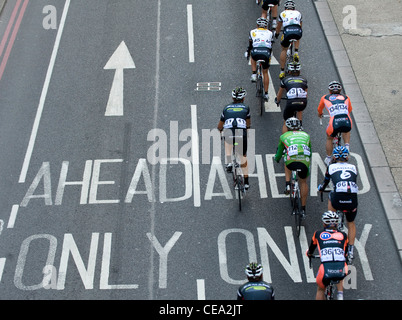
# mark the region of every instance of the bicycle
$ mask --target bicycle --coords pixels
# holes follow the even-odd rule
[[[340,280],[332,280],[331,278],[329,285],[327,285],[324,292],[326,300],[334,300],[336,288],[336,285],[339,284]],[[309,262],[310,270],[312,267],[311,262],[311,258],[320,258],[320,255],[310,255],[309,258]]]
[[[295,221],[295,228],[297,237],[299,237],[302,224],[302,222],[305,218],[305,215],[302,209],[301,200],[300,190],[298,180],[297,172],[301,170],[298,169],[296,172],[296,170],[292,170],[291,174],[290,193],[290,198],[292,209],[292,215],[294,215]]]
[[[263,115],[263,111],[265,106],[265,101],[264,92],[265,94],[264,87],[264,81],[263,77],[262,64],[265,60],[257,60],[256,62],[257,68],[256,75],[257,73],[256,88],[256,96],[259,100],[259,105],[257,109],[257,113],[261,116]]]

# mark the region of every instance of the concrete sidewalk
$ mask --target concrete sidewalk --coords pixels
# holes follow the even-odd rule
[[[402,19],[400,15],[402,11],[402,0],[384,0],[380,3],[375,0],[313,0],[339,73],[346,94],[351,98],[355,128],[361,138],[378,191],[402,261],[402,144],[400,140],[402,113],[402,108],[401,104],[402,92],[400,85],[402,67],[399,61],[402,44]]]

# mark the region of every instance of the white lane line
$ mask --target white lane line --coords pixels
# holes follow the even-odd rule
[[[0,281],[1,283],[3,273],[6,260],[6,258],[0,258]]]
[[[8,223],[7,228],[13,228],[15,223],[16,218],[19,207],[19,205],[17,204],[15,205],[13,205],[12,208],[9,219]]]
[[[197,279],[197,299],[200,300],[206,300],[205,291],[205,280],[203,279]]]
[[[191,114],[192,136],[192,156],[193,174],[194,196],[194,207],[200,207],[201,203],[200,186],[199,160],[199,137],[198,133],[197,114],[197,105],[191,105]]]
[[[19,179],[19,183],[24,183],[25,181],[36,138],[43,109],[47,94],[58,50],[66,19],[70,4],[71,0],[66,0],[58,30],[50,61],[41,95],[31,134]]]
[[[192,63],[195,61],[194,54],[194,43],[193,24],[193,19],[192,6],[193,5],[189,4],[187,6],[187,19],[188,33],[188,37],[189,57],[189,62]]]

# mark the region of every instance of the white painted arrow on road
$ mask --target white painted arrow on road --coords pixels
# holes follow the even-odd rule
[[[105,70],[116,70],[115,74],[106,109],[105,116],[122,116],[124,108],[124,69],[134,69],[135,65],[131,55],[124,41],[123,40],[104,67]]]

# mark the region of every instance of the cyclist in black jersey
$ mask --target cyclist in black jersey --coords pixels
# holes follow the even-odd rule
[[[296,116],[300,121],[302,126],[302,116],[303,112],[307,105],[307,95],[308,87],[307,80],[300,76],[300,72],[301,68],[300,63],[296,62],[292,62],[288,64],[288,70],[289,74],[281,80],[280,88],[275,99],[275,103],[279,106],[282,96],[284,91],[286,91],[287,100],[285,108],[283,112],[284,124],[283,122],[282,133],[285,133],[287,130],[285,123],[286,119],[293,117],[296,111]]]
[[[306,253],[307,257],[311,257],[317,247],[319,251],[321,263],[316,278],[317,287],[316,300],[325,300],[324,291],[330,280],[339,280],[337,287],[338,294],[337,297],[338,300],[343,300],[343,280],[347,274],[348,270],[346,262],[346,255],[345,251],[348,241],[347,233],[338,231],[337,229],[339,222],[339,216],[336,212],[330,211],[323,212],[321,219],[324,226],[324,230],[317,230],[312,237],[310,245]]]
[[[244,100],[247,93],[245,89],[241,87],[236,87],[232,92],[232,96],[233,102],[225,106],[222,113],[217,127],[219,131],[223,133],[225,145],[226,167],[227,172],[232,172],[232,167],[231,158],[233,147],[233,142],[237,143],[235,150],[238,155],[239,153],[241,166],[244,176],[245,189],[249,189],[249,182],[247,160],[247,129],[249,129],[251,124],[251,119],[250,110],[248,106],[244,104]]]
[[[247,276],[248,282],[238,288],[237,295],[237,300],[275,300],[274,288],[269,284],[263,280],[263,265],[253,262],[246,266],[245,272]]]
[[[333,151],[333,160],[327,168],[325,175],[324,182],[318,186],[318,191],[323,192],[331,180],[334,187],[334,190],[330,192],[328,200],[328,210],[336,211],[337,210],[347,210],[346,215],[345,213],[347,223],[349,240],[348,251],[348,258],[350,262],[354,256],[354,245],[356,234],[355,218],[357,214],[358,200],[357,201],[358,187],[357,182],[358,172],[356,166],[348,162],[349,150],[344,146],[336,146]]]

